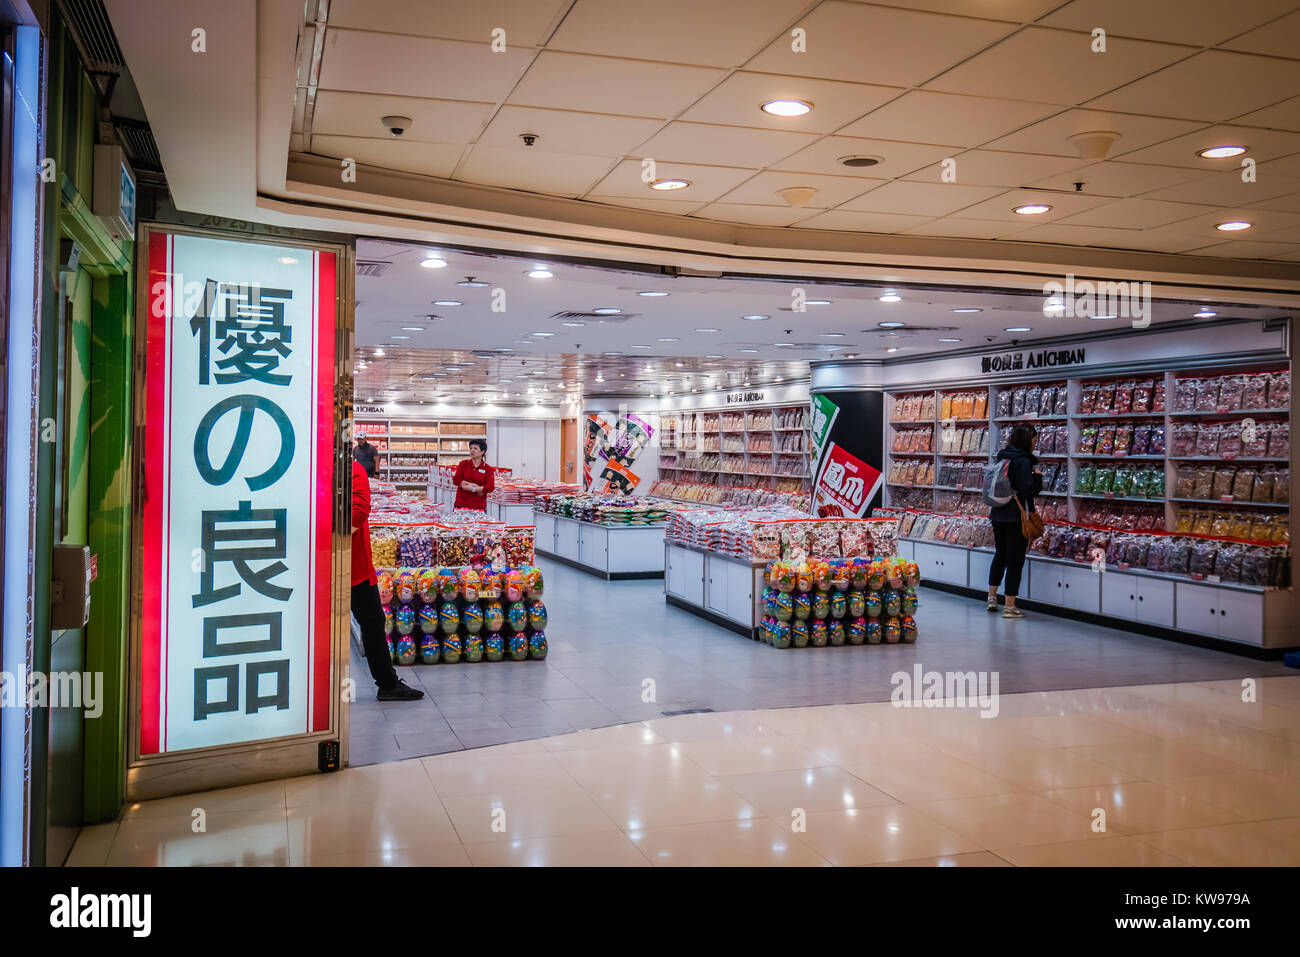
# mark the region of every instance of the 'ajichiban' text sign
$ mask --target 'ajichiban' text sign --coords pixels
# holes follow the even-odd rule
[[[145,756],[329,730],[330,717],[330,545],[333,479],[336,256],[333,252],[153,231],[149,234],[144,436],[143,613],[140,656],[140,755]]]
[[[1009,353],[981,357],[981,373],[995,373],[1039,369],[1083,364],[1085,360],[1085,349],[1081,347],[1076,349],[1043,350],[1039,351]]]

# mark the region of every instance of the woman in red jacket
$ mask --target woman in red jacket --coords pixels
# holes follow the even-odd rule
[[[484,439],[471,439],[469,443],[469,458],[458,463],[453,482],[456,492],[453,508],[486,511],[486,495],[494,490],[494,470],[484,460],[488,445]]]
[[[357,448],[352,465],[352,545],[351,608],[360,628],[367,664],[378,689],[377,698],[382,701],[408,701],[422,699],[424,692],[408,686],[398,677],[390,658],[385,633],[385,619],[371,553],[368,519],[371,508],[370,488],[368,470],[374,467],[373,454]]]

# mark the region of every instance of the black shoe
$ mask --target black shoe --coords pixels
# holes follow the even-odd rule
[[[424,698],[424,692],[410,687],[399,678],[392,688],[378,690],[377,697],[379,701],[414,701]]]

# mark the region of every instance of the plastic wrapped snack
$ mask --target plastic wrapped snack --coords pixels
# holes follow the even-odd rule
[[[877,557],[889,557],[897,555],[899,533],[897,521],[877,521],[870,524],[870,532],[872,543],[872,553]]]
[[[1195,456],[1207,458],[1217,457],[1219,442],[1222,434],[1220,428],[1216,423],[1201,426],[1198,431],[1195,450]]]
[[[1195,497],[1196,479],[1196,467],[1189,464],[1183,464],[1178,466],[1176,471],[1173,497],[1186,499]]]
[[[1222,466],[1215,469],[1211,492],[1211,497],[1217,498],[1232,497],[1236,470],[1230,467]]]
[[[996,407],[996,417],[1001,418],[1009,418],[1012,414],[1012,407],[1013,395],[1011,390],[1005,389],[1000,389],[997,396]]]
[[[1115,444],[1117,428],[1113,425],[1103,425],[1098,430],[1095,449],[1098,454],[1107,455],[1112,455],[1115,451]]]
[[[396,568],[400,566],[398,538],[388,529],[380,529],[371,532],[371,549],[373,564],[378,568]]]
[[[441,529],[437,537],[437,564],[445,566],[461,566],[469,564],[474,549],[473,540],[467,530],[458,527]]]
[[[1097,392],[1097,385],[1094,383],[1088,383],[1083,386],[1080,394],[1080,398],[1077,412],[1084,415],[1090,414],[1094,411]]]
[[[1154,379],[1144,379],[1136,382],[1134,386],[1131,405],[1131,411],[1135,413],[1151,411],[1151,403],[1154,384]]]
[[[1179,423],[1174,425],[1172,449],[1172,454],[1181,457],[1196,455],[1196,446],[1198,439],[1198,427],[1193,423]]]
[[[1092,494],[1094,491],[1096,470],[1092,466],[1086,465],[1081,465],[1077,471],[1076,482],[1076,492],[1080,494]]]
[[[1289,422],[1273,422],[1268,430],[1267,457],[1290,458],[1291,448],[1289,432]]]
[[[1130,379],[1117,382],[1115,388],[1115,396],[1112,408],[1116,413],[1125,414],[1132,412],[1133,396],[1136,385],[1135,381]]]
[[[1169,549],[1168,570],[1171,574],[1184,575],[1188,574],[1191,546],[1191,540],[1183,538],[1175,538],[1170,541]]]
[[[513,568],[533,565],[535,560],[534,555],[534,545],[535,527],[513,527],[508,529],[502,540],[506,560],[509,566]]]
[[[1220,388],[1217,409],[1221,411],[1234,411],[1243,408],[1243,392],[1246,377],[1239,375],[1230,375],[1220,378]]]
[[[837,523],[828,521],[814,522],[808,535],[808,550],[810,555],[817,559],[840,558],[840,531]]]
[[[840,546],[840,554],[846,558],[870,557],[871,552],[871,532],[874,525],[880,523],[868,523],[855,521],[843,522],[839,530]]]
[[[780,532],[782,543],[782,556],[786,561],[800,562],[805,560],[809,557],[808,542],[808,529],[804,522],[783,522]]]
[[[1140,454],[1133,450],[1134,430],[1131,424],[1121,423],[1114,428],[1113,447],[1114,455],[1123,456],[1131,454]],[[1149,431],[1147,437],[1149,442]]]
[[[1175,382],[1174,400],[1172,411],[1177,412],[1188,412],[1195,411],[1199,384],[1199,380],[1192,378],[1177,378]]]
[[[1163,573],[1168,571],[1170,552],[1170,543],[1166,537],[1160,536],[1152,539],[1148,550],[1146,567],[1148,571]]]
[[[1215,474],[1215,468],[1211,465],[1202,465],[1195,468],[1195,478],[1193,492],[1190,497],[1200,499],[1209,499],[1213,493]]]
[[[1233,478],[1230,493],[1235,500],[1242,501],[1248,501],[1252,499],[1256,488],[1257,470],[1249,467],[1238,469]]]
[[[1269,376],[1266,399],[1266,406],[1260,406],[1272,409],[1285,410],[1289,409],[1290,403],[1290,396],[1291,374],[1290,370],[1282,370]],[[1252,406],[1242,406],[1246,408],[1252,408]]]
[[[1052,415],[1055,401],[1055,397],[1057,389],[1055,385],[1043,386],[1037,411],[1040,416],[1047,416]]]
[[[1093,454],[1096,449],[1098,437],[1098,428],[1095,426],[1084,426],[1080,431],[1080,437],[1078,451],[1081,454]]]
[[[1282,504],[1289,504],[1289,481],[1290,473],[1289,468],[1279,468],[1274,480],[1273,495],[1272,502]]]
[[[1205,378],[1199,380],[1196,401],[1196,411],[1211,412],[1218,410],[1221,380],[1217,378]]]
[[[1192,543],[1188,566],[1188,573],[1194,577],[1203,577],[1214,573],[1216,550],[1214,543],[1206,540],[1196,540]]]

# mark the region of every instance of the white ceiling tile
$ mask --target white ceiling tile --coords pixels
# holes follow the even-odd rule
[[[390,139],[369,139],[350,137],[313,135],[311,151],[316,154],[340,159],[351,158],[361,165],[446,178],[450,177],[465,148],[460,144],[425,143]],[[364,185],[365,174],[358,173],[359,184]]]
[[[1300,214],[1267,212],[1270,217],[1281,215],[1288,217],[1287,225],[1280,225],[1277,219],[1263,219],[1264,214],[1254,210],[1251,218],[1257,222],[1258,233],[1255,229],[1250,230],[1254,235],[1248,237],[1240,233],[1235,235],[1241,237],[1239,241],[1285,242],[1290,243],[1300,243]]]
[[[614,162],[615,158],[531,150],[521,146],[510,149],[482,145],[474,147],[457,174],[457,179],[480,184],[561,196],[577,196],[585,192]]]
[[[656,163],[655,171],[659,179],[684,179],[692,183],[687,188],[671,191],[672,201],[714,201],[754,174],[756,170],[750,169],[665,162]],[[591,190],[592,196],[617,197],[623,196],[648,199],[661,198],[641,179],[642,167],[641,161],[628,159],[622,162]]]
[[[487,44],[331,28],[326,34],[320,80],[321,89],[350,91],[462,101],[497,102],[509,92],[533,58],[533,52],[525,48],[514,48],[498,54],[493,53]]]
[[[1173,228],[1186,234],[1204,236],[1204,246],[1217,242],[1300,241],[1300,232],[1293,241],[1289,231],[1295,231],[1300,224],[1300,214],[1273,210],[1248,209],[1237,207],[1225,210],[1215,210],[1178,223]],[[1244,220],[1254,224],[1251,229],[1227,233],[1215,229],[1216,224],[1232,220]]]
[[[1060,5],[1061,0],[861,0],[881,5],[947,14],[994,19],[1023,23],[1032,21]]]
[[[1224,258],[1269,260],[1286,259],[1300,252],[1300,243],[1243,242],[1239,241],[1213,245],[1202,249],[1189,250],[1187,254],[1212,256]]]
[[[830,210],[821,213],[795,226],[795,228],[809,228],[887,233],[897,233],[911,226],[916,226],[925,222],[930,217],[909,215]]]
[[[526,4],[513,0],[476,0],[472,3],[431,3],[426,0],[334,0],[329,6],[329,26],[410,35],[436,37],[480,42],[486,45],[492,40],[492,29],[500,28],[506,31],[506,43],[510,46],[533,46],[543,41],[552,24],[567,5],[570,0],[530,0]]]
[[[1118,200],[1067,217],[1062,220],[1063,224],[1123,229],[1151,229],[1179,222],[1200,215],[1213,212],[1213,207],[1191,204],[1166,202],[1136,198]]]
[[[786,202],[780,195],[779,190],[793,186],[809,186],[819,190],[807,204],[811,208],[832,208],[859,195],[867,190],[880,185],[884,180],[865,177],[823,175],[766,171],[756,175],[722,197],[723,202],[731,204],[786,206]]]
[[[1066,190],[1075,189],[1075,183],[1084,183],[1081,192],[1091,195],[1120,198],[1139,195],[1158,189],[1215,175],[1212,171],[1121,162],[1112,160],[1090,164],[1028,184],[1040,188]]]
[[[1287,177],[1261,176],[1253,183],[1243,182],[1239,171],[1228,171],[1145,194],[1145,198],[1178,202],[1199,203],[1218,207],[1249,206],[1256,202],[1288,194],[1300,188],[1300,181]]]
[[[948,217],[906,228],[903,232],[909,235],[921,235],[970,239],[1000,239],[1015,235],[1025,230],[1025,225],[992,220],[955,219]]]
[[[1108,131],[1118,133],[1119,137],[1111,147],[1110,158],[1193,131],[1203,125],[1197,122],[1081,109],[1071,109],[987,144],[987,148],[1018,152],[1073,156],[1080,155],[1068,138],[1076,134],[1095,131]]]
[[[838,131],[842,135],[898,140],[919,143],[972,147],[980,145],[1058,110],[1057,106],[1024,101],[992,99],[918,90],[913,90]]]
[[[1226,42],[1221,45],[1228,49],[1273,56],[1295,58],[1300,55],[1300,11],[1296,11]]]
[[[1208,159],[1196,155],[1202,150],[1215,146],[1240,145],[1249,148],[1246,155],[1260,163],[1296,152],[1300,152],[1300,133],[1254,128],[1236,124],[1218,124],[1139,150],[1117,152],[1113,158],[1135,163],[1150,163],[1168,166],[1179,166],[1191,169],[1215,171],[1239,170],[1243,157]]]
[[[1300,131],[1300,96],[1296,96],[1271,105],[1262,109],[1234,118],[1234,122],[1242,125],[1292,131]]]
[[[557,50],[711,66],[732,67],[742,63],[783,30],[808,6],[807,0],[745,0],[743,14],[730,4],[700,2],[696,0],[657,0],[649,6],[642,0],[579,0],[564,19],[547,47]]]
[[[592,195],[587,195],[582,201],[622,207],[640,209],[676,215],[685,215],[696,211],[706,205],[701,201],[687,201],[632,197]]]
[[[817,140],[817,134],[682,122],[672,122],[641,146],[639,152],[658,161],[682,162],[738,166],[767,166]]]
[[[1101,26],[1109,36],[1136,37],[1202,46],[1214,45],[1286,12],[1294,6],[1291,0],[1141,0],[1076,0],[1043,20],[1045,24],[1088,31]]]
[[[514,105],[561,108],[587,112],[646,117],[666,118],[674,116],[721,79],[725,71],[710,68],[664,64],[585,55],[543,51],[507,100]]]
[[[1089,108],[1112,110],[1220,122],[1263,107],[1282,98],[1300,93],[1300,68],[1290,61],[1210,49],[1188,58],[1089,102]]]
[[[660,120],[512,106],[507,105],[501,108],[478,141],[482,145],[515,148],[522,146],[521,133],[530,132],[540,135],[531,150],[597,155],[626,155],[663,125]]]
[[[690,107],[680,118],[684,120],[817,133],[832,132],[902,93],[900,88],[841,82],[803,77],[790,77],[741,71],[733,74]],[[761,104],[776,99],[797,99],[814,104],[813,110],[801,117],[777,117],[761,111]]]
[[[931,216],[944,216],[992,197],[1003,191],[1000,187],[982,187],[943,183],[922,183],[899,180],[885,184],[839,207],[847,210]]]
[[[777,169],[803,172],[835,174],[856,170],[869,177],[887,179],[902,175],[952,155],[955,151],[936,146],[900,142],[838,136],[832,136],[821,139],[800,151],[772,164]],[[883,161],[872,167],[851,168],[841,165],[837,159],[854,155],[879,156]]]
[[[1290,194],[1254,203],[1255,208],[1300,213],[1300,192]]]
[[[1271,181],[1275,179],[1287,179],[1300,180],[1300,152],[1288,156],[1259,163],[1256,169],[1257,180]]]
[[[748,70],[897,86],[915,86],[1009,33],[1014,27],[1009,24],[828,0],[797,22],[807,33],[807,52],[793,52],[790,35],[780,36],[745,66]]]
[[[1044,192],[1033,190],[1012,190],[967,207],[954,215],[958,218],[993,220],[999,219],[1011,222],[1021,222],[1033,225],[1055,221],[1104,204],[1108,200],[1083,194],[1069,193]],[[1049,204],[1052,208],[1048,212],[1027,216],[1015,213],[1014,208],[1033,203]]]
[[[416,98],[322,90],[317,95],[312,127],[312,133],[372,138],[389,136],[381,121],[382,116],[396,114],[410,117],[414,124],[399,138],[403,142],[469,143],[477,136],[492,113],[493,104]]]
[[[1190,48],[1119,38],[1109,40],[1106,54],[1091,52],[1091,34],[1029,26],[925,85],[926,89],[1010,99],[1026,99],[1072,106],[1132,81],[1191,52]],[[1127,112],[1160,112],[1128,109]]]
[[[810,207],[805,208],[782,207],[767,205],[751,205],[727,203],[715,203],[707,206],[693,214],[693,217],[723,222],[772,227],[786,227],[815,215],[816,210]]]
[[[987,150],[970,150],[956,155],[955,182],[966,185],[985,186],[1020,187],[1076,167],[1080,161],[1076,158],[1057,157]],[[907,180],[940,183],[943,169],[939,163],[905,176]]]

